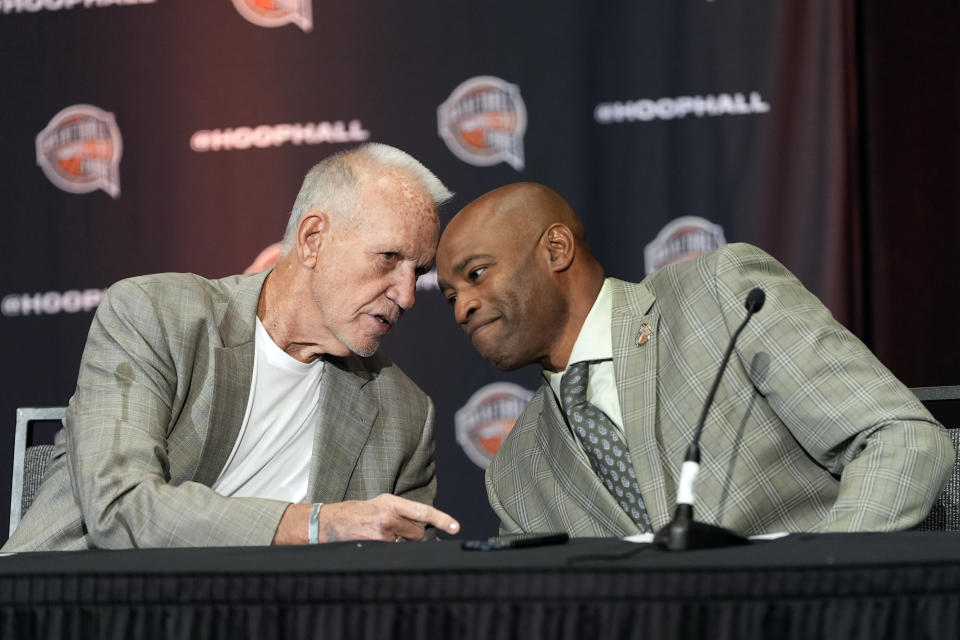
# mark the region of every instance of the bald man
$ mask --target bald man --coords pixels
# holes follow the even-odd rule
[[[731,334],[745,317],[744,300],[754,286],[766,291],[766,303],[740,337],[703,430],[696,518],[748,535],[780,531],[883,531],[912,527],[926,516],[948,477],[954,457],[950,439],[919,401],[776,260],[755,247],[738,243],[659,270],[638,284],[608,278],[586,244],[582,224],[566,200],[544,185],[521,183],[498,188],[469,204],[450,222],[441,237],[437,257],[439,283],[458,321],[478,351],[498,369],[511,370],[534,362],[542,368],[543,382],[487,470],[488,497],[505,533],[563,531],[575,536],[620,536],[658,530],[671,520],[681,464]]]

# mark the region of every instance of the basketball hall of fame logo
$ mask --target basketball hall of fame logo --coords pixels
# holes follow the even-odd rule
[[[523,138],[527,122],[526,110],[518,87],[494,76],[477,76],[460,84],[438,108],[438,124],[439,134],[454,154],[465,162],[479,166],[489,166],[505,161],[519,172],[524,168]]]
[[[517,420],[532,397],[534,393],[514,383],[498,382],[483,386],[471,396],[466,405],[457,411],[454,418],[457,440],[469,458],[481,468],[487,468]]]
[[[50,122],[36,137],[36,152],[37,162],[52,183],[64,191],[75,193],[86,193],[100,189],[117,199],[120,193],[119,164],[122,152],[122,139],[113,115],[92,105],[78,104],[63,109],[52,118]]]
[[[279,27],[292,23],[306,32],[311,31],[313,26],[312,17],[312,0],[232,0],[238,12],[251,23],[264,27]]]
[[[695,216],[685,216],[676,219],[665,225],[652,242],[647,245],[644,250],[645,270],[647,274],[670,264],[693,258],[701,254],[718,248],[726,244],[723,228],[703,218]]]

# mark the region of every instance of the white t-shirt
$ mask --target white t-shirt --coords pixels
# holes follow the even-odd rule
[[[245,414],[234,448],[212,489],[225,496],[270,498],[296,503],[303,502],[306,497],[318,406],[319,389],[325,365],[320,358],[311,363],[300,362],[286,353],[274,343],[258,318],[256,323],[254,367]]]

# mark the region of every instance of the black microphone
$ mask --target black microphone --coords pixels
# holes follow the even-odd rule
[[[677,505],[673,520],[654,535],[654,544],[669,550],[683,550],[731,546],[747,544],[747,539],[727,529],[705,523],[693,521],[693,506],[695,498],[694,487],[699,470],[700,456],[699,442],[707,415],[738,337],[752,316],[761,309],[765,301],[765,292],[759,288],[754,288],[748,294],[745,304],[748,313],[731,338],[717,374],[700,416],[692,442],[686,452],[678,484]]]

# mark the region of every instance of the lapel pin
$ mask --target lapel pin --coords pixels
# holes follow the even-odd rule
[[[647,323],[643,323],[638,330],[635,341],[637,346],[644,346],[650,339],[653,336],[654,332],[651,326]]]

